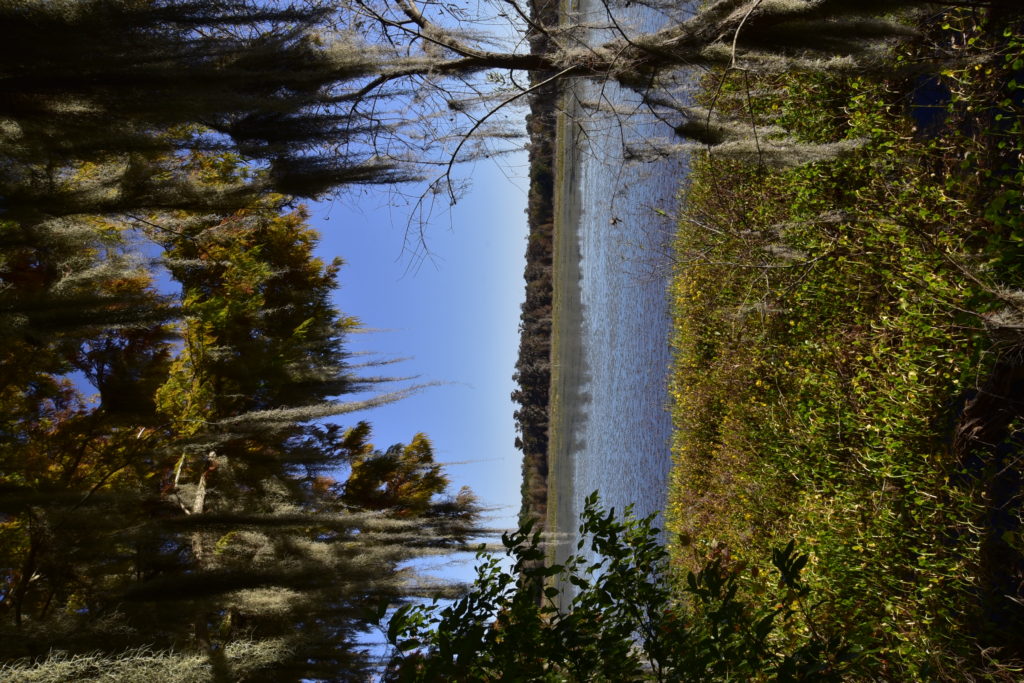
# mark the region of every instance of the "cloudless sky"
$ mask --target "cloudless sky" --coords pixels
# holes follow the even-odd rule
[[[520,505],[521,454],[514,446],[512,376],[517,355],[520,305],[523,300],[527,219],[525,214],[528,170],[525,151],[496,160],[482,159],[460,168],[473,184],[451,211],[439,212],[426,230],[427,260],[408,250],[410,201],[383,188],[370,188],[311,206],[311,225],[323,234],[318,253],[324,260],[339,256],[347,262],[340,271],[335,303],[343,314],[356,316],[372,332],[350,336],[349,350],[371,352],[375,358],[409,358],[395,365],[364,370],[365,374],[419,377],[408,383],[439,383],[397,403],[337,418],[344,425],[364,419],[373,424],[372,442],[379,448],[410,440],[416,432],[425,432],[433,442],[437,461],[447,463],[453,491],[464,485],[471,486],[484,506],[495,508],[484,523],[489,527],[514,528]]]

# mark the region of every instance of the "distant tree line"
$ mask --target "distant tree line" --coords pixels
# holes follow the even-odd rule
[[[530,184],[527,207],[529,230],[524,274],[525,298],[521,308],[519,353],[513,378],[518,385],[511,397],[518,405],[514,415],[517,430],[516,445],[523,453],[522,503],[520,521],[545,518],[547,496],[549,405],[551,374],[550,360],[552,323],[552,270],[554,223],[554,180],[556,113],[560,88],[556,82],[538,86],[530,94],[528,118]],[[531,10],[535,24],[552,26],[558,24],[558,5],[550,0],[533,0]],[[534,31],[530,33],[531,50],[543,52],[550,49],[549,35]],[[535,85],[543,82],[545,74],[532,75]]]

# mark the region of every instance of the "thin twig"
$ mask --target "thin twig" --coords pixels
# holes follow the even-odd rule
[[[734,34],[732,42],[730,68],[736,68],[736,54],[739,35],[745,23],[749,17],[757,8],[761,4],[763,0],[756,0],[750,7],[739,23]]]
[[[744,69],[744,84],[747,103],[747,108],[750,116],[752,132],[754,139],[758,157],[759,170],[763,170],[765,166],[761,147],[757,130],[756,118],[750,90],[749,73]]]

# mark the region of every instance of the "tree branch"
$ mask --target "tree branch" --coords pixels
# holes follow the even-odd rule
[[[571,66],[523,91],[517,93],[504,100],[475,122],[473,126],[464,134],[450,157],[443,175],[449,189],[449,193],[452,204],[456,203],[456,198],[452,189],[451,172],[460,151],[466,142],[481,125],[491,116],[512,102],[521,97],[569,74],[579,67]]]

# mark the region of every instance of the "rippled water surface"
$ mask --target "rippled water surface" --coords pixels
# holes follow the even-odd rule
[[[640,110],[626,117],[621,112],[636,109],[637,96],[600,82],[577,83],[577,98],[584,102],[601,102],[618,112],[580,117],[573,125],[576,148],[582,150],[578,163],[580,218],[578,226],[581,257],[582,334],[586,374],[580,393],[583,418],[574,433],[573,501],[576,514],[582,509],[584,497],[598,489],[605,505],[621,509],[631,503],[640,516],[662,510],[664,503],[670,462],[669,449],[671,422],[666,406],[666,380],[670,357],[668,338],[670,324],[666,293],[668,270],[667,243],[676,209],[676,195],[687,166],[680,158],[637,164],[624,163],[625,151],[655,137],[667,137],[669,129]],[[643,22],[648,30],[665,19],[650,12],[627,21]]]

